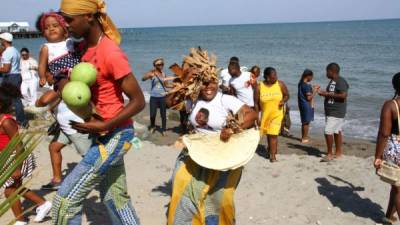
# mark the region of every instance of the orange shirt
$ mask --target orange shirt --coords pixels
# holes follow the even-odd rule
[[[92,63],[96,67],[98,72],[95,84],[91,87],[92,101],[96,107],[97,113],[105,119],[105,121],[112,119],[122,111],[124,107],[123,92],[121,88],[116,81],[126,76],[132,72],[129,64],[128,59],[118,45],[106,36],[104,35],[96,47],[88,48],[82,58],[82,61]],[[132,124],[132,120],[130,119],[118,126],[122,126]]]

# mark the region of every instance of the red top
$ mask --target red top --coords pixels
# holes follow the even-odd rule
[[[95,104],[97,113],[105,119],[105,121],[112,119],[122,111],[124,107],[123,91],[116,81],[130,74],[132,71],[129,64],[128,59],[118,45],[106,36],[104,35],[96,47],[88,48],[82,58],[82,61],[92,63],[97,69],[98,73],[95,84],[91,87],[92,97],[92,102]],[[133,120],[129,119],[118,126],[123,126],[131,124]]]
[[[0,151],[2,151],[8,144],[10,140],[10,137],[5,133],[0,131]],[[13,115],[5,114],[0,120],[0,126],[2,126],[2,123],[7,119],[13,119],[11,120],[15,121],[13,117],[11,116]]]

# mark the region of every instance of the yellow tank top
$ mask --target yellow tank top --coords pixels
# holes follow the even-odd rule
[[[261,108],[264,112],[265,110],[272,111],[281,111],[284,109],[279,109],[279,104],[282,100],[283,99],[283,95],[278,80],[276,83],[270,86],[265,85],[262,81],[259,86],[260,94],[260,102]]]

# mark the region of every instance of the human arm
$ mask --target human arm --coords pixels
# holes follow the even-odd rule
[[[11,69],[11,64],[7,63],[4,63],[0,68],[0,73],[9,73]]]
[[[259,115],[260,109],[261,111],[260,98],[260,93],[259,86],[257,85],[254,90],[254,106],[256,114]],[[260,125],[260,121],[258,117],[257,119],[257,122],[258,126]]]
[[[334,92],[321,91],[317,93],[320,95],[319,96],[325,97],[332,98],[336,100],[345,100],[347,97],[347,92],[340,92],[336,93]]]
[[[11,70],[11,66],[12,56],[9,54],[8,53],[6,49],[2,54],[1,58],[2,64],[0,67],[0,73],[9,73]]]
[[[343,79],[340,79],[340,78],[336,80],[336,83],[335,90],[331,92],[324,91],[320,91],[318,94],[321,96],[329,98],[333,98],[333,99],[341,101],[345,101],[347,99],[348,93],[348,86],[347,82]]]
[[[60,97],[58,93],[52,90],[46,92],[36,101],[35,106],[38,107],[44,107],[52,103],[53,103],[59,99],[60,99]]]
[[[11,139],[17,135],[18,135],[18,126],[16,122],[12,119],[6,119],[2,122],[1,126],[2,126],[4,130],[6,135]],[[14,180],[18,180],[22,177],[21,170],[22,165],[18,167],[13,174],[12,177]],[[16,148],[15,154],[15,160],[22,152],[22,146],[20,145],[19,144]]]
[[[92,120],[88,122],[84,123],[80,123],[72,122],[72,127],[82,133],[98,133],[110,130],[119,125],[133,116],[137,114],[144,109],[145,105],[144,95],[137,81],[132,73],[128,74],[120,79],[116,80],[117,83],[121,88],[124,94],[129,98],[129,102],[119,114],[113,118],[107,121]]]
[[[283,81],[278,81],[282,92],[283,97],[279,105],[279,107],[283,107],[283,106],[289,99],[290,98],[288,89],[286,85]]]
[[[375,153],[374,168],[379,169],[382,162],[383,155],[385,147],[387,143],[387,141],[391,134],[392,126],[392,109],[395,105],[391,101],[387,101],[383,106],[381,112],[379,129],[377,137]]]
[[[39,60],[38,70],[40,81],[39,80],[39,84],[42,88],[46,83],[47,81],[46,79],[46,75],[48,64],[48,48],[45,44],[41,49],[40,51]]]
[[[142,77],[142,81],[145,81],[151,79],[154,75],[155,77],[155,70],[152,70],[148,72]]]
[[[257,122],[258,116],[258,115],[253,109],[246,105],[243,105],[237,114],[238,117],[243,119],[239,125],[242,129],[246,129],[250,128],[255,125],[256,120]],[[222,141],[227,142],[230,138],[234,132],[233,131],[231,128],[223,128],[221,131],[220,138]]]
[[[32,70],[33,70],[37,71],[38,69],[38,63],[35,59],[31,58],[30,59],[30,65],[29,69]]]

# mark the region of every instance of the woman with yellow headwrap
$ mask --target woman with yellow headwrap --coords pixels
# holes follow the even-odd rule
[[[106,6],[104,0],[62,0],[61,5],[60,11],[65,15],[70,16],[78,16],[88,14],[95,14],[99,23],[100,23],[102,30],[106,36],[115,42],[115,43],[120,44],[121,40],[121,36],[117,28],[111,19],[106,13]]]
[[[100,0],[61,0],[61,12],[67,24],[68,31],[76,38],[84,38],[86,47],[81,60],[92,64],[97,68],[97,76],[95,84],[91,86],[92,100],[97,112],[104,120],[93,120],[83,123],[71,122],[71,126],[79,132],[84,133],[89,133],[95,136],[96,140],[87,152],[83,159],[64,180],[53,201],[52,219],[54,225],[74,225],[81,224],[82,208],[82,203],[89,193],[98,185],[100,186],[100,196],[108,211],[113,225],[135,225],[140,224],[133,207],[127,189],[124,156],[131,146],[131,141],[134,137],[133,121],[130,119],[145,107],[144,96],[133,74],[126,56],[118,46],[121,40],[119,32],[106,13],[104,1]],[[123,94],[129,97],[129,103],[125,106]]]

